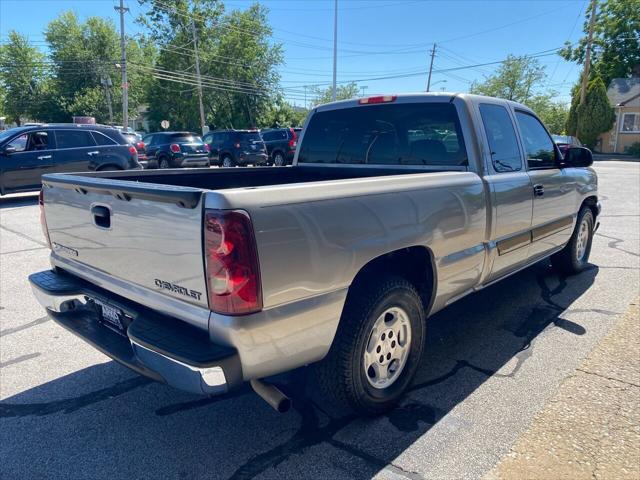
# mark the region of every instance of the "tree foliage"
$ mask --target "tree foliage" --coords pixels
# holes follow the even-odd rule
[[[259,4],[255,4],[243,11],[236,10],[225,13],[222,3],[215,0],[202,0],[198,2],[187,0],[139,0],[144,4],[149,4],[149,12],[139,20],[152,31],[148,38],[160,47],[155,67],[150,73],[154,78],[147,98],[152,122],[157,125],[162,119],[172,119],[172,124],[177,128],[198,130],[200,125],[194,64],[193,28],[196,28],[203,86],[203,101],[207,124],[216,127],[244,128],[255,126],[267,115],[271,105],[278,97],[279,76],[276,69],[283,61],[281,45],[270,42],[271,30],[267,20],[267,10]],[[171,79],[165,72],[182,72]]]
[[[20,125],[23,119],[37,117],[40,105],[39,101],[41,86],[44,80],[44,55],[35,48],[29,44],[27,37],[10,30],[7,43],[0,46],[0,87],[2,91],[0,98],[2,102],[2,110],[8,121],[13,121]]]
[[[626,78],[632,76],[640,76],[640,0],[606,0],[599,5],[594,26],[593,47],[591,55],[593,76],[600,75],[606,87],[615,78]],[[560,53],[566,60],[584,64],[586,53],[587,37],[591,9],[587,8],[584,26],[585,35],[576,46],[567,43]]]
[[[261,118],[259,124],[262,125],[272,127],[293,127],[302,126],[308,114],[308,110],[293,107],[282,98],[278,98],[272,105],[270,105],[263,118]]]
[[[576,136],[587,146],[592,149],[596,146],[599,135],[604,132],[609,131],[615,121],[615,115],[614,110],[610,105],[604,81],[598,76],[589,81],[584,104],[580,105],[579,100],[579,86],[574,87],[572,102],[567,121],[567,134]]]
[[[471,87],[469,92],[511,100],[522,103],[526,103],[531,97],[535,95],[535,89],[540,86],[541,82],[546,78],[545,69],[537,59],[528,57],[518,57],[513,55],[509,55],[506,60],[502,63],[495,74],[486,78],[484,82],[474,82]]]
[[[345,100],[357,97],[358,95],[359,89],[357,84],[353,82],[342,85],[338,85],[336,91],[336,100]],[[311,91],[314,96],[313,104],[318,105],[333,102],[333,86],[322,89],[316,87]]]
[[[545,67],[536,59],[528,57],[518,57],[510,55],[500,66],[495,74],[488,77],[482,82],[474,82],[471,87],[470,93],[486,95],[510,100],[525,104],[535,111],[551,132],[556,133],[563,133],[569,108],[564,104],[553,99],[558,95],[555,91],[541,92],[546,79]]]
[[[122,122],[121,104],[122,96],[120,61],[120,37],[112,20],[99,17],[90,17],[82,24],[74,13],[68,10],[49,23],[45,32],[45,37],[49,45],[50,57],[53,64],[53,79],[48,86],[49,100],[47,115],[49,121],[69,121],[73,115],[95,116],[98,122],[109,123],[106,89],[110,90],[115,122]],[[147,81],[145,73],[129,67],[128,72],[129,96],[129,114],[134,113],[136,109],[144,100]],[[130,38],[126,45],[128,64],[136,65],[148,63],[148,57],[153,54],[144,46]]]

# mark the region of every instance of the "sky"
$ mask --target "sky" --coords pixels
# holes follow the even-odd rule
[[[356,81],[365,95],[425,91],[431,51],[436,42],[431,89],[461,92],[467,91],[472,81],[481,81],[499,66],[491,63],[501,61],[508,55],[541,54],[538,58],[547,72],[546,88],[558,92],[557,100],[569,103],[571,88],[578,78],[579,66],[562,59],[553,52],[567,41],[574,42],[581,39],[587,0],[338,0],[338,83]],[[269,18],[273,31],[273,41],[283,44],[285,64],[280,68],[281,84],[289,101],[301,106],[311,98],[311,86],[327,87],[332,82],[334,0],[261,0],[262,4],[269,8]],[[0,41],[5,40],[11,28],[27,35],[34,45],[44,46],[43,32],[47,24],[65,10],[74,10],[81,19],[94,15],[112,18],[118,26],[117,0],[0,0]],[[131,11],[125,18],[127,34],[141,31],[134,18],[144,11],[137,0],[125,0]],[[244,9],[253,2],[248,0],[226,0],[226,9]],[[479,64],[491,64],[469,68]]]

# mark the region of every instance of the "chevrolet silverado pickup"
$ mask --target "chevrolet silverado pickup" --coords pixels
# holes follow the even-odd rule
[[[571,147],[562,155],[543,124],[529,108],[507,100],[465,94],[433,93],[368,97],[318,106],[308,117],[291,167],[236,169],[231,168],[44,175],[40,200],[42,226],[51,247],[51,269],[29,276],[36,297],[55,321],[125,366],[145,376],[188,391],[211,395],[224,393],[247,382],[277,410],[286,410],[290,401],[269,377],[308,365],[327,400],[361,414],[376,414],[392,407],[409,385],[423,355],[426,318],[453,302],[549,256],[556,267],[567,274],[580,272],[587,264],[600,206],[590,150]]]

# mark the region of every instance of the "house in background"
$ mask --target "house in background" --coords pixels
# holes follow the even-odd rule
[[[603,153],[625,153],[628,148],[633,144],[640,141],[640,77],[614,79],[610,84],[607,93],[611,106],[614,108],[616,120],[611,130],[601,135],[599,139],[599,146],[598,150]]]

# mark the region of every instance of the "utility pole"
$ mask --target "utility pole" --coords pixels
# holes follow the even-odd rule
[[[433,65],[436,49],[436,43],[434,43],[431,52],[430,66],[429,68],[427,84],[426,92],[430,91],[431,80]]]
[[[338,13],[338,0],[334,0],[334,37],[333,60],[333,87],[332,100],[336,102],[337,96],[337,37],[338,25],[337,21]]]
[[[595,16],[597,4],[597,0],[591,0],[591,12],[590,17],[585,59],[585,63],[581,85],[580,94],[580,105],[584,104],[586,97],[586,92],[590,67],[593,32],[595,20]]]
[[[308,86],[304,85],[304,108],[307,109],[307,87]]]
[[[197,33],[195,23],[195,21],[192,17],[192,28],[194,48],[195,63],[197,82],[197,86],[199,102],[199,106],[201,129],[203,135],[208,132],[205,131],[206,127],[206,123],[203,104],[203,98],[200,68],[198,48],[197,37]]]
[[[128,88],[126,56],[126,44],[125,37],[124,16],[125,12],[129,11],[129,9],[124,7],[124,0],[120,0],[119,7],[114,7],[114,9],[120,13],[120,35],[121,57],[122,90],[123,127],[126,131],[128,127]]]
[[[106,99],[109,113],[110,125],[114,125],[113,115],[113,111],[110,91],[110,87],[112,86],[111,78],[108,76],[101,76],[101,84],[104,86]]]
[[[365,90],[369,87],[367,86],[361,86],[362,93],[362,97],[366,96],[365,95]]]

